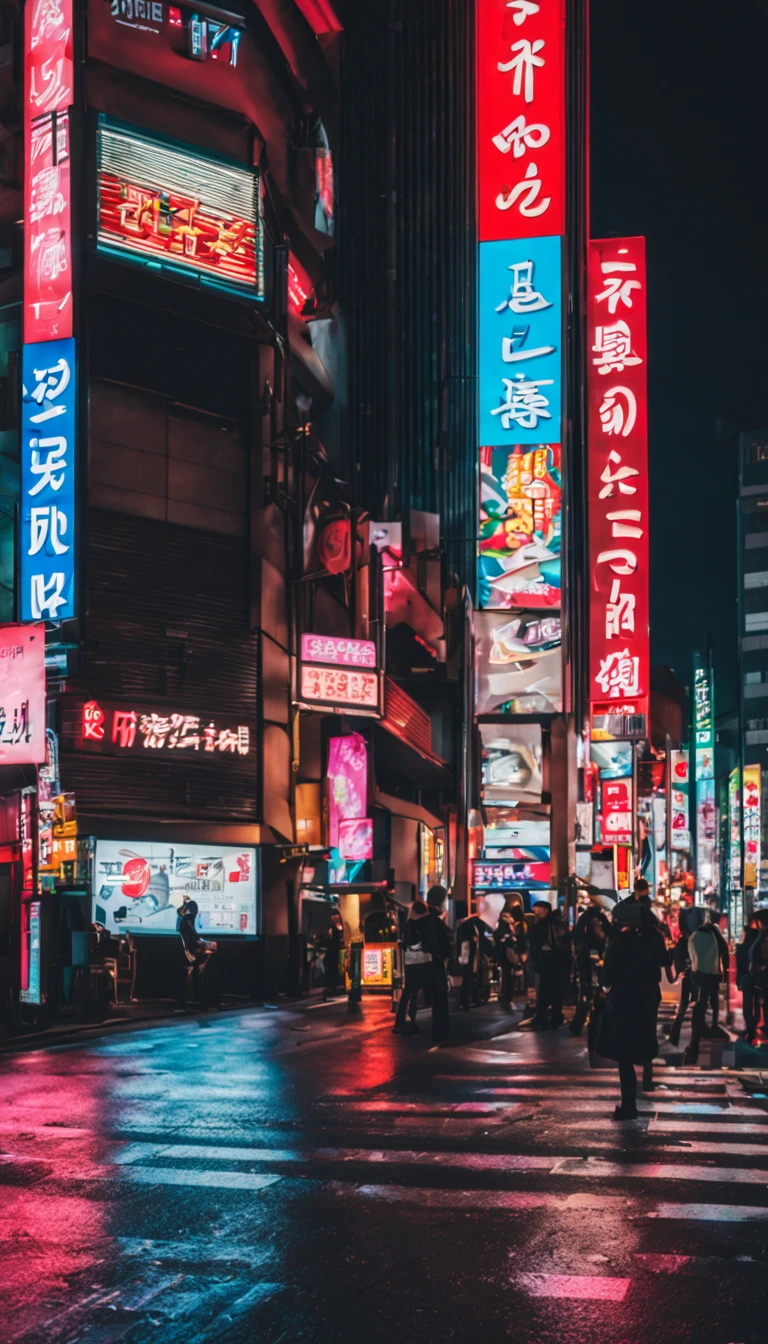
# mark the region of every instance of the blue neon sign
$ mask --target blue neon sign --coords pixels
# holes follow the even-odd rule
[[[499,446],[561,442],[563,336],[562,331],[562,265],[560,236],[522,240],[488,242],[479,244],[479,445]]]
[[[75,616],[75,432],[76,392],[75,339],[68,338],[23,346],[22,441],[21,445],[20,614],[22,620],[60,620]]]

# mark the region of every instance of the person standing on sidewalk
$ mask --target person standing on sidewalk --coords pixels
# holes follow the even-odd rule
[[[446,963],[452,952],[452,938],[445,920],[444,909],[448,891],[443,887],[435,884],[427,893],[429,916],[427,935],[427,944],[432,956],[431,981],[432,1033],[433,1044],[444,1044],[448,1038],[450,1026],[450,1017],[448,1001],[448,979]]]
[[[683,1056],[683,1064],[696,1064],[698,1059],[701,1036],[705,1034],[714,1037],[727,1038],[727,1034],[718,1028],[719,1004],[719,988],[724,976],[728,973],[730,958],[728,946],[718,926],[709,918],[689,937],[688,944],[692,979],[698,991],[698,998],[693,1011],[691,1040]],[[706,1030],[706,1014],[708,1005],[712,1007],[712,1024],[710,1030]]]
[[[326,1001],[336,996],[341,980],[341,962],[344,949],[344,932],[342,919],[339,910],[333,909],[331,913],[331,923],[325,941],[326,948],[324,957],[325,975],[325,990],[324,997]]]
[[[597,1047],[597,1053],[618,1063],[622,1102],[614,1110],[614,1119],[637,1119],[637,1080],[635,1065],[642,1064],[646,1075],[651,1061],[658,1055],[657,1018],[661,996],[660,987],[661,968],[667,964],[668,956],[664,940],[652,915],[637,903],[625,902],[616,919],[616,931],[608,946],[603,971],[603,981],[608,991],[605,1007],[601,1016]]]
[[[562,1006],[571,963],[571,940],[567,927],[547,901],[535,901],[532,908],[536,921],[529,931],[529,948],[538,980],[536,1010],[532,1025],[536,1029],[543,1029],[548,1025],[557,1030],[564,1021]]]
[[[398,1008],[393,1033],[401,1035],[418,1034],[416,1022],[417,1003],[419,992],[429,993],[432,988],[432,960],[429,909],[425,902],[416,899],[411,905],[403,936],[404,977],[405,981]]]
[[[736,946],[736,962],[737,988],[741,991],[744,1026],[743,1038],[751,1042],[755,1039],[757,1033],[758,1011],[756,984],[751,965],[751,955],[752,949],[760,934],[760,927],[756,916],[752,915],[748,923],[744,925],[740,942]]]

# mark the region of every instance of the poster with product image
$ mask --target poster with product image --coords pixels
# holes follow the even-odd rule
[[[115,933],[125,931],[134,934],[172,934],[177,931],[178,909],[186,897],[197,902],[196,930],[204,936],[228,935],[257,936],[257,902],[256,849],[249,847],[226,846],[214,843],[192,844],[185,843],[97,840],[93,852],[93,919]]]

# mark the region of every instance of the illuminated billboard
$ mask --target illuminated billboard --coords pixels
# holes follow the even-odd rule
[[[0,765],[44,764],[46,758],[46,688],[44,660],[45,656],[45,625],[8,625],[0,627]]]
[[[542,441],[561,442],[562,361],[563,357],[562,318],[562,266],[560,237],[542,237],[533,239],[480,243],[478,250],[479,353],[478,362],[479,442],[481,446],[539,445]]]
[[[522,446],[511,448],[480,448],[480,530],[478,544],[478,602],[480,607],[497,610],[514,608],[545,609],[559,608],[561,599],[561,543],[562,511],[561,446],[544,444],[528,449]]]
[[[257,893],[256,852],[253,848],[204,843],[122,841],[96,840],[93,861],[93,919],[113,932],[127,931],[136,934],[174,934],[177,930],[177,912],[186,895],[197,903],[199,912],[195,922],[197,930],[206,937],[227,934],[257,935],[256,899]]]
[[[743,807],[744,811],[743,827],[745,847],[744,880],[745,887],[757,888],[759,884],[761,849],[761,768],[758,764],[744,767]]]
[[[298,700],[309,708],[336,707],[344,708],[350,713],[379,716],[381,704],[381,678],[377,668],[377,651],[375,643],[371,640],[303,633],[301,643],[301,657],[298,674]]]
[[[480,728],[482,783],[482,797],[484,804],[510,806],[524,802],[540,802],[542,789],[542,745],[540,724],[509,725],[505,724],[482,724]]]
[[[597,765],[602,779],[614,779],[631,777],[633,773],[633,744],[593,742],[590,747],[590,756],[593,763]]]
[[[59,621],[76,615],[77,598],[75,569],[76,427],[76,361],[73,337],[23,346],[22,361],[21,452],[21,505],[19,519],[20,551],[20,614],[22,619]]]
[[[203,153],[191,146],[174,144],[100,115],[97,142],[97,245],[100,250],[174,274],[263,297],[264,285],[257,171]]]
[[[497,890],[510,890],[549,889],[551,885],[551,867],[549,851],[545,849],[533,849],[528,853],[523,850],[519,850],[520,858],[500,862],[474,860],[473,865],[473,885],[476,889]]]
[[[559,617],[544,615],[538,612],[507,613],[477,612],[474,617],[476,657],[476,714],[530,714],[559,712],[562,704],[561,625]]]
[[[690,851],[691,845],[689,817],[689,756],[688,749],[670,751],[671,789],[672,812],[671,825],[671,842],[673,850]]]
[[[478,200],[478,237],[485,240],[545,233],[559,236],[565,233],[565,0],[547,0],[546,4],[517,0],[476,0],[476,101]]]

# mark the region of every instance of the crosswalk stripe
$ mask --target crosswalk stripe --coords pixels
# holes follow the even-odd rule
[[[632,1282],[630,1278],[547,1274],[523,1272],[514,1276],[515,1285],[535,1297],[564,1299],[619,1302],[623,1300]]]
[[[130,1180],[135,1183],[151,1185],[174,1185],[220,1189],[258,1191],[273,1185],[282,1179],[279,1175],[217,1171],[203,1171],[149,1166],[132,1168],[127,1174]]]
[[[330,1163],[334,1162],[418,1166],[427,1169],[447,1168],[478,1172],[493,1171],[507,1173],[543,1172],[549,1175],[591,1180],[608,1178],[626,1180],[673,1180],[728,1184],[738,1183],[768,1186],[768,1172],[757,1169],[663,1162],[633,1163],[610,1162],[601,1158],[561,1155],[482,1153],[353,1148],[319,1148],[308,1150],[289,1150],[208,1145],[172,1145],[134,1144],[116,1156],[115,1164],[128,1167],[147,1158],[192,1161],[291,1163]],[[152,1171],[178,1169],[153,1166],[142,1169]]]
[[[702,1125],[685,1121],[651,1118],[648,1128],[648,1133],[664,1134],[715,1133],[734,1135],[741,1135],[752,1134],[765,1137],[768,1133],[765,1123],[718,1123],[708,1122]],[[569,1127],[582,1129],[581,1123]]]

